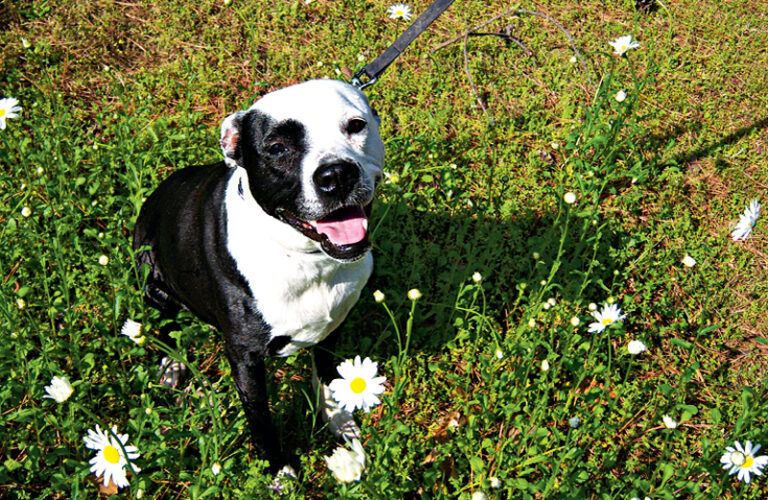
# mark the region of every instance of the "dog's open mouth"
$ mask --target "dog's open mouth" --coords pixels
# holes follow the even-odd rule
[[[368,218],[362,208],[357,206],[352,207],[346,207],[331,213],[324,218],[310,223],[316,232],[326,236],[331,243],[338,246],[357,244],[367,238]]]
[[[320,243],[323,251],[333,258],[341,260],[355,260],[360,257],[371,247],[367,237],[368,229],[368,220],[371,208],[370,204],[364,207],[360,206],[348,206],[334,211],[322,218],[314,221],[305,221],[286,211],[281,211],[281,218],[293,227],[309,238]]]

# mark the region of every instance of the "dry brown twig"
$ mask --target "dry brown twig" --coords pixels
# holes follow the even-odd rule
[[[475,26],[455,37],[441,43],[430,52],[433,53],[459,41],[463,41],[463,51],[464,69],[469,81],[471,91],[485,115],[487,108],[478,92],[469,68],[468,45],[469,36],[498,36],[508,42],[513,42],[529,55],[534,55],[533,51],[517,38],[512,35],[509,25],[505,30],[495,33],[477,31],[505,17],[512,16],[528,15],[541,18],[549,22],[565,35],[575,55],[584,69],[586,74],[589,75],[585,58],[577,46],[574,38],[564,26],[552,17],[542,12],[516,8],[511,8]]]

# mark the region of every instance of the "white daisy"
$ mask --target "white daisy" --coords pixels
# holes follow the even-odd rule
[[[388,14],[391,19],[397,19],[410,20],[412,16],[411,8],[405,4],[399,3],[391,6],[387,9]]]
[[[676,429],[678,425],[678,424],[674,419],[667,415],[663,415],[662,418],[662,422],[665,427],[669,429]]]
[[[571,192],[566,192],[563,198],[564,200],[567,204],[572,204],[576,202],[577,198],[575,193]]]
[[[384,293],[379,290],[377,290],[373,292],[373,296],[376,303],[380,303],[384,302],[385,298],[386,298]]]
[[[333,454],[329,457],[324,457],[329,470],[330,470],[338,482],[345,483],[355,481],[359,481],[365,468],[365,455],[362,445],[358,439],[353,439],[351,443],[351,450],[345,447],[337,447]]]
[[[690,268],[695,266],[697,262],[694,258],[687,254],[686,254],[682,260],[681,259],[681,263],[685,266]]]
[[[633,340],[628,343],[627,348],[630,355],[636,355],[641,353],[647,350],[646,345],[641,341],[637,340]]]
[[[550,367],[548,360],[547,361],[546,359],[541,362],[541,366],[540,367],[543,372],[549,371]]]
[[[477,272],[474,272],[472,276],[472,280],[473,282],[478,284],[482,282],[483,277],[482,277],[481,273]]]
[[[142,324],[132,320],[128,318],[124,323],[121,329],[121,334],[126,336],[130,339],[137,344],[141,345],[145,342],[145,337],[141,333],[142,328]]]
[[[58,403],[63,403],[73,394],[74,390],[72,386],[66,377],[54,376],[51,380],[50,385],[44,387],[46,394],[42,397],[55,400]]]
[[[6,120],[9,119],[18,117],[18,112],[20,112],[22,108],[18,106],[18,100],[14,98],[2,98],[0,101],[0,130],[4,130],[6,127]]]
[[[581,422],[580,418],[578,416],[574,416],[568,420],[569,426],[572,428],[577,428],[580,426]]]
[[[623,56],[626,52],[632,49],[640,47],[640,44],[635,40],[634,40],[632,35],[627,35],[620,37],[613,41],[608,43],[614,48],[614,54],[619,56]]]
[[[334,399],[348,412],[353,412],[356,408],[360,408],[367,412],[374,406],[378,405],[380,401],[376,396],[384,391],[383,383],[387,380],[382,376],[377,376],[377,364],[366,357],[362,362],[359,355],[353,360],[346,360],[336,368],[342,378],[334,379],[329,385]]]
[[[753,447],[751,441],[748,440],[743,448],[739,441],[735,442],[733,447],[726,447],[726,451],[722,456],[720,461],[724,469],[728,470],[729,476],[738,473],[737,479],[746,483],[749,483],[751,479],[750,474],[761,475],[763,469],[768,463],[768,456],[755,456],[761,447],[758,443]]]
[[[101,255],[98,260],[98,263],[102,266],[107,266],[109,263],[109,258],[105,255]]]
[[[614,97],[617,102],[621,102],[625,101],[627,97],[627,93],[622,89],[617,92]]]
[[[112,427],[112,433],[103,432],[97,424],[94,430],[89,429],[84,441],[86,447],[97,451],[97,455],[88,462],[92,465],[90,470],[95,476],[103,478],[103,485],[107,486],[111,480],[119,489],[130,485],[126,477],[125,466],[130,463],[134,473],[140,472],[139,468],[131,462],[140,456],[135,446],[127,445],[128,434],[118,434],[115,426]],[[123,453],[124,447],[127,457]]]
[[[733,240],[736,241],[745,240],[750,236],[753,229],[761,212],[761,205],[757,199],[753,199],[750,203],[748,207],[740,217],[740,220],[731,234]]]
[[[600,311],[594,311],[592,314],[597,321],[590,324],[588,331],[591,333],[597,332],[599,333],[604,331],[607,327],[616,322],[622,321],[627,316],[621,314],[621,309],[615,304],[605,304]]]

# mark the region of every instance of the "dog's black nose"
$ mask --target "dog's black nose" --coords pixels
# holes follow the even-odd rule
[[[348,195],[359,181],[360,175],[359,167],[355,164],[347,161],[334,161],[334,162],[321,165],[313,174],[313,180],[318,190],[322,194],[340,198]]]

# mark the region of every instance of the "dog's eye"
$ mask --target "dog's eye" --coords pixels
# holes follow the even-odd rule
[[[365,120],[358,118],[353,118],[348,121],[345,128],[347,134],[351,135],[356,134],[362,132],[365,128],[367,124]]]
[[[283,154],[287,151],[287,147],[283,144],[278,142],[279,143],[273,143],[267,146],[266,150],[269,155],[275,156],[279,156]]]

